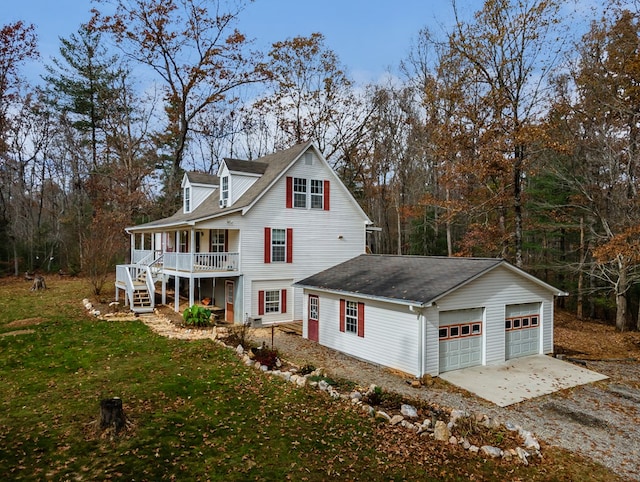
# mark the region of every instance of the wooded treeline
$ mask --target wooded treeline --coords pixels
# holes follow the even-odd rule
[[[1,26],[0,41],[0,269],[10,275],[29,270],[83,272],[99,280],[126,258],[128,241],[122,228],[171,214],[178,208],[182,172],[192,169],[215,173],[221,157],[252,159],[309,139],[317,145],[381,231],[371,238],[374,253],[502,257],[572,294],[562,302],[581,317],[614,319],[619,330],[640,328],[640,205],[638,201],[640,162],[640,25],[637,4],[611,0],[573,40],[567,33],[576,31],[562,0],[486,0],[472,18],[457,17],[456,25],[447,33],[417,32],[410,54],[399,60],[401,75],[373,85],[355,85],[321,33],[281,40],[264,53],[252,51],[249,33],[239,32],[244,4],[221,0],[101,0],[77,33],[61,40],[59,56],[47,66],[47,75],[35,85],[20,75],[25,62],[37,56],[37,29],[21,22]]]

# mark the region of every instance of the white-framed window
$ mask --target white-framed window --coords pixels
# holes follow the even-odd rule
[[[346,332],[357,334],[358,322],[358,303],[354,301],[347,300],[345,307],[345,328]]]
[[[309,298],[309,318],[312,320],[319,320],[319,297],[317,296],[310,295]]]
[[[271,262],[286,262],[286,229],[271,229]]]
[[[229,180],[228,176],[224,176],[221,180],[221,188],[222,200],[228,200],[229,198]]]
[[[191,190],[189,186],[188,186],[184,188],[184,212],[187,213],[191,212],[191,198],[190,193],[191,195]]]
[[[280,313],[281,298],[280,300],[281,290],[265,290],[264,295],[264,310],[265,314],[274,313]]]
[[[301,178],[293,178],[293,207],[298,208],[307,208],[307,179]]]
[[[210,252],[217,253],[221,253],[225,252],[225,230],[221,229],[211,229],[210,232]]]
[[[313,209],[324,209],[324,184],[323,180],[319,180],[311,179],[310,200],[310,207]]]

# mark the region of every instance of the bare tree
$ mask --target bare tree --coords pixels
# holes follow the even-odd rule
[[[90,27],[112,34],[123,51],[138,63],[148,66],[158,75],[163,84],[167,127],[159,140],[166,149],[165,182],[165,214],[172,212],[178,204],[179,185],[183,155],[195,120],[208,106],[225,100],[237,87],[263,79],[261,64],[255,62],[246,51],[248,44],[247,38],[234,27],[242,10],[242,2],[235,4],[221,0],[208,1],[200,0],[101,0],[115,8],[113,15],[107,15],[94,8]]]

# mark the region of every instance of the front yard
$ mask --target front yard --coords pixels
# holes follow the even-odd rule
[[[89,295],[88,283],[79,279],[51,279],[47,291],[29,292],[29,284],[21,280],[0,279],[0,378],[2,385],[0,420],[0,471],[13,480],[321,480],[329,479],[423,480],[616,480],[616,474],[567,451],[545,447],[543,459],[527,467],[517,463],[490,460],[377,421],[352,408],[349,403],[308,388],[301,389],[242,364],[233,352],[209,340],[187,341],[159,337],[139,321],[100,321],[87,315],[79,300]],[[98,427],[100,399],[120,396],[130,424],[118,437]]]

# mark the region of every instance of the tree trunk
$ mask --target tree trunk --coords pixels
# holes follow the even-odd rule
[[[447,254],[449,257],[453,256],[452,234],[451,217],[450,207],[449,203],[450,199],[450,192],[447,187],[446,192],[447,209],[446,224],[446,230],[447,250]]]
[[[523,241],[522,204],[522,170],[524,155],[524,146],[516,146],[515,153],[515,160],[513,174],[514,215],[514,239],[515,261],[515,265],[521,269],[523,266],[523,255],[522,251]]]
[[[626,331],[627,327],[627,294],[626,296],[627,289],[626,272],[621,268],[620,271],[618,282],[616,286],[616,329],[621,332]]]
[[[576,315],[579,320],[584,320],[584,299],[583,295],[584,273],[583,268],[585,259],[584,232],[584,219],[582,216],[580,219],[580,241],[579,252],[580,264],[578,272],[577,295],[577,310]]]
[[[101,408],[100,425],[101,429],[113,428],[117,434],[125,425],[126,419],[123,409],[122,400],[119,398],[115,397],[113,398],[101,400],[100,407]]]

